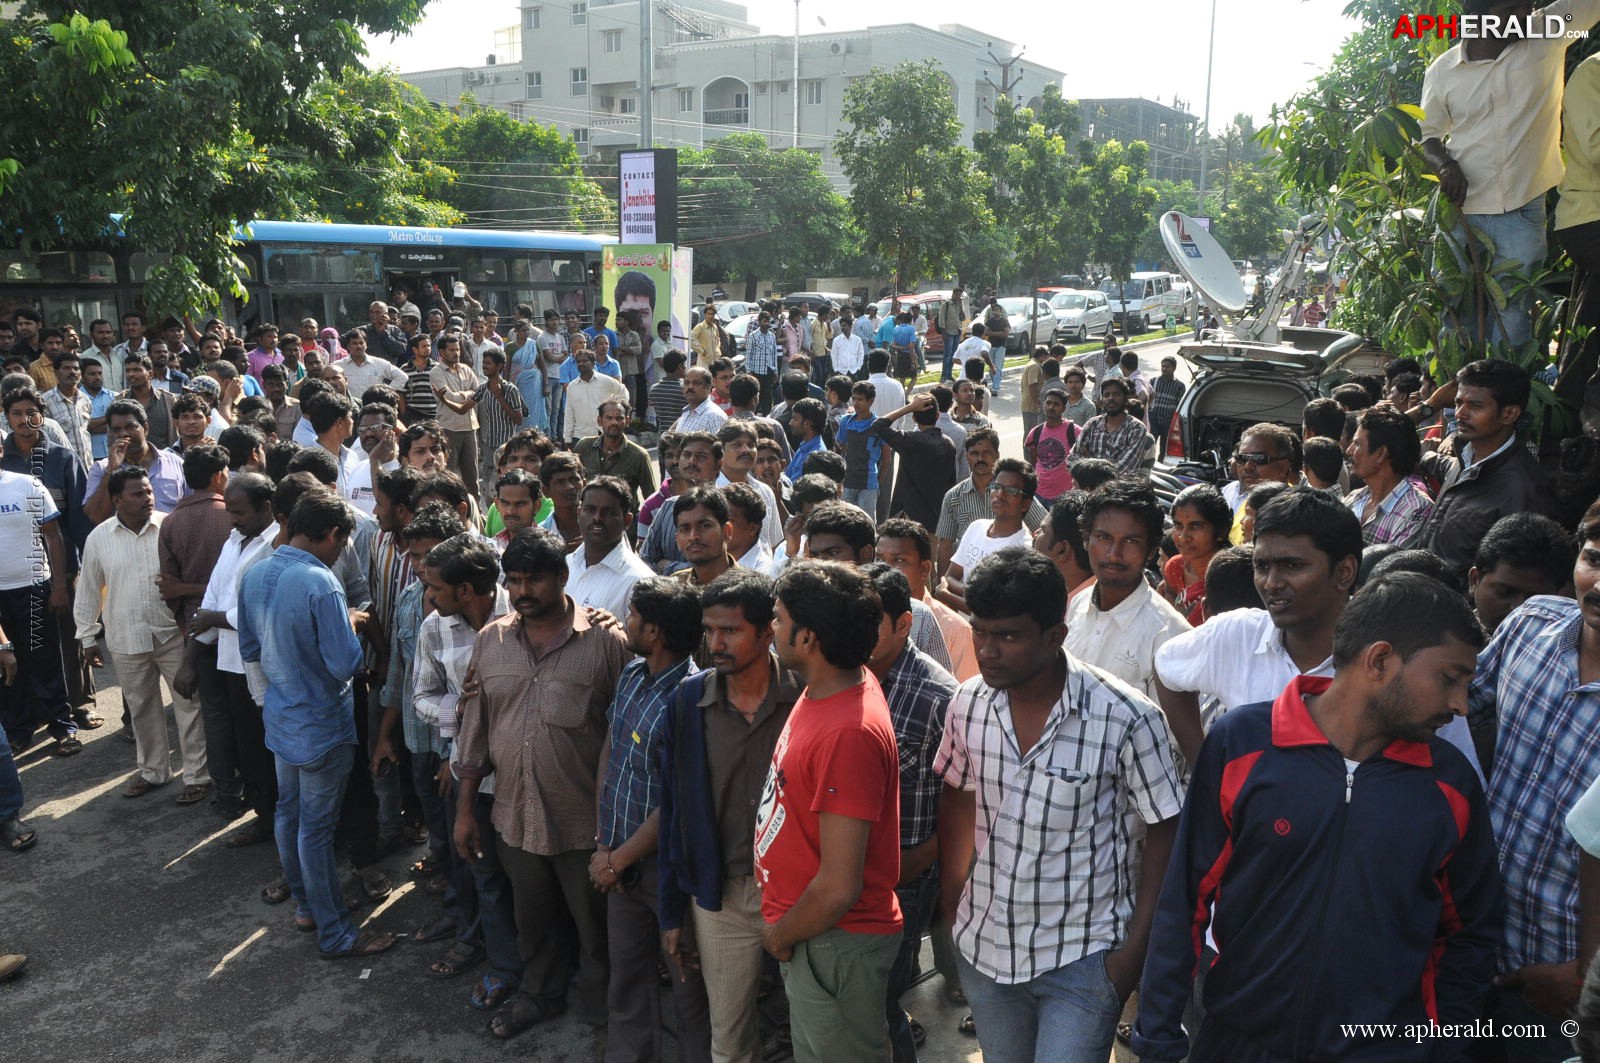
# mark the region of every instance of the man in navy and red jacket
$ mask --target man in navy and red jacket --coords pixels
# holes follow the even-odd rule
[[[1458,750],[1433,735],[1453,715],[1462,715],[1482,633],[1462,596],[1420,574],[1397,574],[1374,581],[1354,597],[1336,625],[1333,678],[1299,676],[1274,703],[1235,709],[1216,723],[1201,749],[1156,913],[1144,972],[1133,1046],[1144,1060],[1243,1063],[1313,1060],[1463,1060],[1467,1039],[1440,1036],[1439,1027],[1476,1021],[1492,981],[1503,919],[1501,883],[1484,794],[1471,766]],[[1192,1047],[1181,1020],[1204,955],[1209,927],[1218,957],[1203,976],[1204,1018]],[[1350,1029],[1361,1024],[1394,1024],[1394,1031]]]

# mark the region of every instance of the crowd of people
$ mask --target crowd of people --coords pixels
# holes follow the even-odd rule
[[[1558,1061],[1600,933],[1600,907],[1583,884],[1599,865],[1600,503],[1563,527],[1522,425],[1531,383],[1515,364],[1480,360],[1431,391],[1406,359],[1307,404],[1302,425],[1254,424],[1240,434],[1226,485],[1190,485],[1164,507],[1146,474],[1183,387],[1167,364],[1152,381],[1114,344],[1076,361],[1041,347],[1018,376],[1025,441],[1008,455],[991,421],[998,357],[951,358],[963,375],[919,390],[894,377],[895,339],[824,362],[795,337],[736,366],[668,346],[655,384],[606,320],[519,317],[506,344],[488,314],[457,323],[375,303],[363,328],[230,331],[124,317],[121,345],[102,320],[79,351],[25,310],[0,388],[7,426],[0,466],[0,841],[16,852],[35,845],[13,757],[44,740],[58,757],[81,752],[102,664],[114,665],[134,767],[123,798],[164,792],[238,822],[226,845],[276,844],[282,876],[262,890],[327,958],[376,956],[398,939],[351,914],[393,889],[379,861],[422,845],[411,872],[437,903],[412,937],[433,977],[465,976],[495,1038],[511,1038],[566,1011],[606,1032],[607,1061],[659,1059],[666,999],[680,1059],[756,1060],[763,1049],[756,1001],[778,965],[795,1059],[915,1059],[923,1031],[901,1006],[930,933],[936,969],[988,1060],[1105,1061],[1119,1035],[1146,1059],[1414,1058],[1397,1029],[1429,1029],[1439,1057]],[[1465,1025],[1486,1018],[1542,1035],[1469,1041]],[[662,428],[654,455],[635,439],[640,401]]]

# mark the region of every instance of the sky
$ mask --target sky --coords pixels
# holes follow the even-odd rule
[[[903,21],[932,26],[957,22],[1027,46],[1021,62],[1033,59],[1064,74],[1063,91],[1068,98],[1142,96],[1170,104],[1175,96],[1186,101],[1190,113],[1204,117],[1209,13],[1205,0],[1143,0],[1138,5],[1087,0],[990,0],[978,6],[967,0],[880,0],[867,6],[856,0],[801,0],[801,33],[846,31]],[[1322,70],[1357,23],[1341,14],[1346,0],[1292,0],[1263,6],[1258,0],[1216,0],[1216,42],[1210,113],[1212,130],[1225,128],[1235,113],[1249,113],[1259,125],[1268,120],[1273,104],[1285,101]],[[493,30],[518,22],[517,4],[503,0],[429,0],[417,29],[406,37],[368,39],[372,62],[406,71],[481,64],[493,47]],[[783,0],[748,0],[749,20],[766,33],[793,34],[795,7]]]

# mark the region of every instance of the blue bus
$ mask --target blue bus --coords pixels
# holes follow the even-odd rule
[[[366,322],[369,304],[401,288],[421,307],[429,304],[433,287],[451,304],[460,284],[485,308],[508,318],[517,304],[576,311],[586,321],[599,303],[598,275],[601,249],[615,237],[567,233],[269,221],[258,221],[237,230],[248,298],[238,301],[225,295],[220,316],[241,329],[268,320],[292,331],[304,317],[343,329]],[[122,312],[145,309],[142,289],[151,269],[167,259],[115,238],[89,249],[40,251],[0,248],[0,315],[7,317],[24,305],[40,310],[48,325],[72,324],[87,339],[86,324],[99,317],[118,323]]]

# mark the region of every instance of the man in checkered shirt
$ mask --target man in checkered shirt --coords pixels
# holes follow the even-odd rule
[[[1060,573],[1046,555],[1016,546],[996,553],[977,565],[966,587],[981,675],[965,682],[950,703],[944,735],[934,765],[945,781],[938,818],[941,908],[952,914],[960,973],[986,1060],[1103,1063],[1110,1054],[1118,1015],[1140,975],[1156,901],[1175,834],[1182,798],[1166,725],[1157,707],[1124,683],[1069,656],[1062,648],[1067,591]]]

